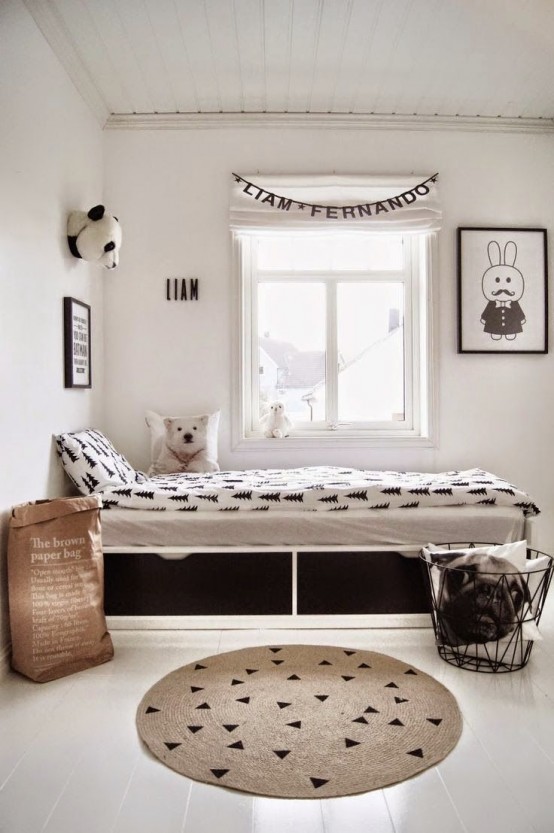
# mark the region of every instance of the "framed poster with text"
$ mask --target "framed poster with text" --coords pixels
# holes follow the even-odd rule
[[[89,305],[70,297],[64,297],[64,354],[65,388],[91,388],[91,311]]]

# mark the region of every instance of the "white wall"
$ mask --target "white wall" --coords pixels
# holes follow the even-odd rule
[[[479,466],[505,477],[531,493],[544,511],[537,524],[540,544],[550,551],[554,545],[554,482],[548,467],[554,449],[552,428],[554,355],[458,355],[456,351],[456,286],[455,229],[463,225],[552,227],[554,211],[551,195],[554,167],[554,136],[472,132],[231,128],[195,130],[106,131],[106,195],[121,217],[125,235],[119,272],[105,287],[106,369],[106,427],[111,438],[138,468],[148,465],[148,438],[142,415],[147,408],[177,414],[221,407],[220,462],[226,468],[330,463],[365,467],[434,470]],[[437,281],[440,313],[438,325],[440,419],[437,449],[385,449],[285,451],[277,442],[272,452],[232,451],[230,433],[231,398],[233,385],[231,353],[235,337],[228,209],[231,172],[294,172],[439,173],[444,216]],[[199,302],[169,303],[163,295],[167,276],[199,276]]]
[[[72,257],[67,248],[65,228],[68,210],[92,206],[102,200],[102,132],[68,78],[20,0],[4,0],[0,5],[0,188],[2,199],[0,230],[0,460],[0,510],[1,574],[0,613],[2,625],[1,645],[7,642],[6,568],[5,563],[7,524],[10,507],[18,503],[64,494],[68,487],[54,453],[51,439],[52,433],[79,428],[100,421],[102,411],[103,365],[102,290],[104,272]],[[63,296],[72,296],[91,304],[93,328],[93,390],[64,390],[63,365]]]

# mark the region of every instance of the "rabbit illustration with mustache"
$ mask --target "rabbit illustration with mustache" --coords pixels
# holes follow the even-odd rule
[[[488,243],[488,255],[491,266],[484,272],[482,280],[482,291],[488,302],[481,316],[481,322],[484,326],[484,332],[489,333],[493,340],[499,340],[505,337],[508,341],[516,338],[517,334],[522,332],[522,326],[526,320],[522,309],[519,303],[524,291],[524,279],[522,274],[514,265],[517,254],[516,244],[512,241],[506,243],[503,254],[503,261],[499,244],[495,240]]]

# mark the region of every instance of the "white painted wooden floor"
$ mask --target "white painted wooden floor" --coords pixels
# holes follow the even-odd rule
[[[536,643],[529,665],[522,671],[499,675],[479,674],[450,666],[437,655],[431,630],[203,631],[113,632],[116,658],[109,664],[40,686],[8,671],[0,687],[0,833],[256,833],[533,833],[554,833],[554,598],[550,598],[543,619],[544,641]],[[135,709],[144,692],[165,673],[200,657],[249,645],[290,642],[335,644],[383,652],[420,667],[447,685],[457,698],[465,719],[461,742],[443,762],[412,779],[386,789],[351,797],[317,800],[269,799],[193,782],[163,766],[141,747],[134,724]]]

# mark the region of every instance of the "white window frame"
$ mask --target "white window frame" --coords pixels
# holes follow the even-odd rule
[[[405,362],[405,401],[408,420],[396,423],[357,423],[332,425],[332,413],[328,425],[322,423],[294,429],[289,437],[279,440],[279,446],[288,448],[341,447],[427,447],[436,445],[437,406],[435,392],[436,352],[433,348],[433,321],[435,317],[435,300],[433,291],[432,266],[436,261],[437,233],[404,235],[408,254],[404,276],[406,284],[404,318]],[[243,450],[276,449],[275,440],[265,438],[260,428],[256,428],[253,411],[258,401],[258,377],[259,354],[257,327],[257,297],[258,275],[260,281],[316,281],[337,284],[337,272],[308,271],[301,273],[272,270],[262,274],[256,267],[256,240],[268,233],[233,232],[236,337],[233,362],[233,378],[239,382],[233,388],[232,448]],[[338,279],[347,282],[372,280],[396,281],[399,275],[398,271],[368,272],[344,270]],[[327,363],[329,367],[336,356],[336,305],[332,302],[327,307],[328,346]],[[336,400],[335,374],[327,374],[328,398]]]

